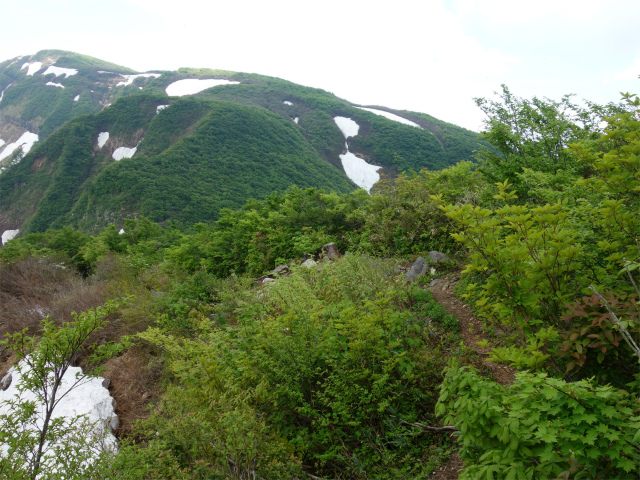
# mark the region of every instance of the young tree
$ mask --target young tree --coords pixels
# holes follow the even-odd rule
[[[26,330],[9,336],[0,344],[14,352],[19,363],[16,368],[20,374],[20,382],[17,388],[20,394],[16,399],[2,402],[9,406],[9,412],[0,416],[0,443],[5,447],[0,452],[0,477],[10,479],[63,478],[85,478],[83,471],[90,468],[99,446],[96,438],[88,439],[97,428],[84,417],[66,418],[53,416],[55,409],[69,392],[88,382],[96,372],[77,374],[70,384],[63,387],[63,379],[82,349],[90,350],[89,362],[95,365],[120,351],[124,344],[85,345],[91,335],[106,326],[108,315],[124,302],[108,302],[103,306],[78,314],[74,313],[75,321],[58,326],[47,317],[42,323],[41,337],[29,336]],[[32,399],[23,401],[23,395]]]

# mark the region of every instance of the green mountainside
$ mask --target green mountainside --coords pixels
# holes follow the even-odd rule
[[[142,215],[159,222],[174,220],[190,224],[217,220],[221,208],[240,208],[248,198],[263,198],[273,191],[283,191],[292,185],[346,192],[356,187],[346,175],[340,157],[347,150],[368,163],[381,167],[378,173],[383,179],[410,170],[443,168],[469,158],[480,145],[477,134],[420,113],[392,111],[376,107],[414,122],[422,128],[406,125],[359,108],[323,90],[301,86],[278,78],[216,70],[183,68],[177,71],[139,74],[127,68],[71,52],[50,50],[0,63],[0,157],[0,210],[0,231],[15,229],[32,232],[68,225],[90,231]],[[167,87],[181,80],[195,81],[213,79],[232,82],[174,98],[167,95]],[[38,135],[38,141],[27,153],[18,148],[10,154],[2,151],[27,132]],[[333,119],[338,116],[349,118],[359,125],[359,133],[347,140]],[[113,153],[121,147],[137,150],[117,160]],[[101,148],[97,138],[108,133],[110,137]]]

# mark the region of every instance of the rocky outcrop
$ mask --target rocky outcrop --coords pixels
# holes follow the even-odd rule
[[[436,251],[430,251],[427,257],[429,263],[437,263],[444,260],[450,260],[450,257],[443,253]]]
[[[418,276],[426,273],[427,268],[427,264],[423,257],[418,257],[413,263],[405,274],[405,278],[411,281],[415,280]]]

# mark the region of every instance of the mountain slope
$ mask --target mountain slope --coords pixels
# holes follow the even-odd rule
[[[421,113],[394,111],[380,107],[363,109],[328,92],[261,75],[202,69],[140,73],[93,58],[63,51],[46,51],[0,63],[0,231],[11,229],[40,231],[52,226],[72,225],[89,231],[141,214],[158,221],[208,222],[216,219],[221,208],[238,208],[249,198],[260,198],[275,190],[280,192],[293,184],[303,187],[319,187],[342,192],[355,188],[353,182],[369,189],[378,178],[420,168],[439,169],[468,158],[479,145],[476,134]],[[337,123],[341,117],[356,129],[348,135]]]

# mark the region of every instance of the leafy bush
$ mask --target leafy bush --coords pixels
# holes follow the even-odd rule
[[[441,389],[441,393],[436,410],[446,423],[455,425],[459,431],[460,455],[468,464],[459,478],[477,480],[498,478],[513,479],[551,478],[632,479],[640,475],[640,404],[636,395],[608,386],[595,386],[587,380],[571,383],[549,377],[545,374],[517,373],[515,382],[507,388],[481,377],[473,370],[453,363],[449,368]]]

